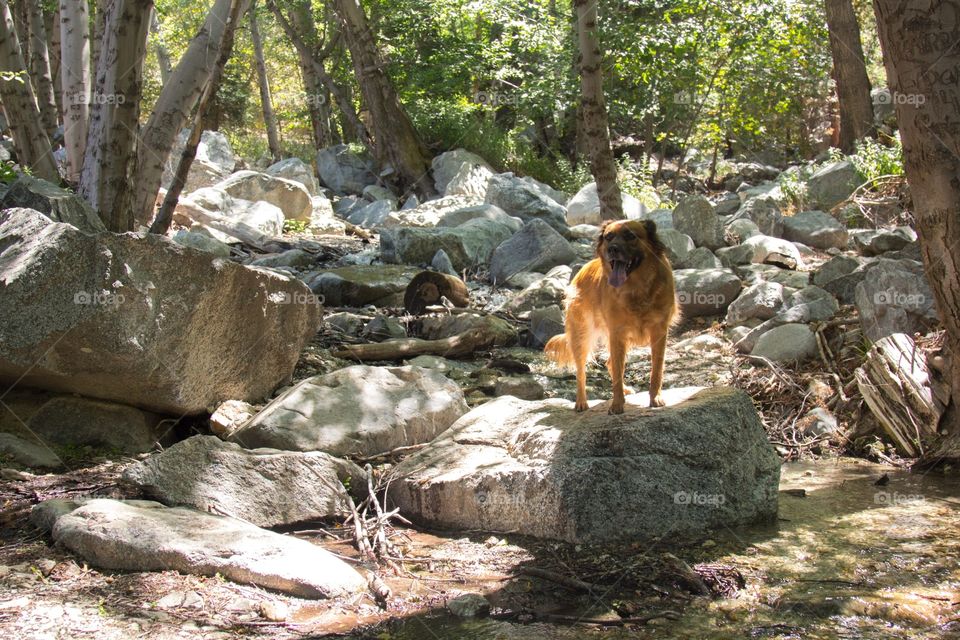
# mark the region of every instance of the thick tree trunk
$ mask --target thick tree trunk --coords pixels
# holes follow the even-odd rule
[[[90,122],[79,192],[98,212],[109,230],[122,233],[134,229],[132,211],[125,205],[130,187],[132,162],[135,156],[142,87],[142,73],[153,0],[114,0],[108,6],[104,19],[104,26],[90,116]]]
[[[169,228],[176,207],[185,184],[202,136],[204,120],[208,109],[218,91],[225,67],[231,55],[233,49],[235,30],[240,18],[240,0],[234,0],[221,43],[218,61],[209,82],[202,95],[197,106],[189,136],[176,169],[173,180],[165,196],[161,207],[150,228],[150,233],[165,234]]]
[[[597,185],[602,219],[623,219],[621,194],[617,181],[617,168],[610,143],[607,113],[604,99],[601,67],[602,59],[597,31],[597,0],[574,0],[579,48],[580,52],[581,104],[583,120],[583,132],[591,164],[591,170]]]
[[[27,0],[26,5],[29,9],[31,41],[31,74],[43,126],[49,136],[53,136],[59,122],[58,112],[52,78],[48,45],[48,40],[43,9],[39,0]]]
[[[297,47],[298,57],[305,92],[307,96],[307,104],[310,115],[311,125],[315,147],[320,148],[329,146],[334,143],[330,125],[329,94],[314,69],[313,62],[308,52],[301,47]],[[309,0],[300,0],[294,4],[291,11],[290,22],[295,29],[302,34],[305,42],[312,43],[316,42],[316,32],[311,11]]]
[[[0,99],[6,112],[20,165],[31,169],[35,175],[55,183],[59,183],[59,176],[53,156],[49,138],[41,123],[40,115],[23,58],[12,12],[6,0],[0,0],[0,71],[18,76],[12,79],[0,78]]]
[[[385,66],[363,9],[357,0],[335,0],[333,4],[343,26],[343,34],[349,49],[364,106],[370,113],[374,137],[373,153],[381,167],[392,166],[399,179],[400,187],[404,190],[416,190],[422,197],[435,194],[429,173],[430,165],[429,155],[411,121],[400,103],[394,88],[384,70]]]
[[[836,84],[840,115],[840,149],[846,153],[853,152],[855,141],[875,134],[870,82],[867,76],[860,36],[860,29],[851,0],[825,0],[825,10],[834,65],[834,77]]]
[[[267,134],[269,149],[274,162],[278,162],[281,158],[280,140],[274,111],[264,55],[263,43],[260,32],[258,23],[256,1],[251,3],[248,15],[250,24],[250,31],[254,52],[254,59],[258,82],[264,122]]]
[[[187,121],[203,89],[208,83],[215,67],[233,0],[215,0],[204,25],[196,35],[181,58],[168,82],[162,89],[155,106],[141,133],[136,165],[135,178],[135,189],[130,206],[136,221],[147,225],[152,218],[164,168],[177,136]],[[249,0],[244,0],[240,10],[245,11],[249,4]]]
[[[946,347],[950,356],[946,374],[950,381],[952,398],[939,424],[946,437],[926,457],[926,462],[960,460],[960,307],[960,84],[957,79],[960,60],[957,36],[960,31],[960,0],[927,0],[917,3],[905,3],[894,0],[873,0],[890,90],[897,96],[896,109],[904,151],[905,170],[914,204],[914,215],[921,242],[921,251],[926,272],[946,334]]]
[[[332,38],[330,43],[322,50],[314,50],[303,36],[284,15],[274,0],[266,0],[269,7],[284,31],[293,43],[302,59],[308,60],[315,76],[332,96],[337,105],[343,119],[344,138],[350,137],[350,141],[356,141],[371,149],[372,145],[368,131],[360,119],[354,107],[353,102],[348,91],[335,82],[324,66],[324,60],[329,54],[329,50],[336,40]]]
[[[79,182],[84,159],[89,122],[90,95],[91,91],[89,18],[87,3],[73,0],[60,0],[61,59],[62,103],[65,128],[64,137],[67,156],[67,180],[72,183]]]

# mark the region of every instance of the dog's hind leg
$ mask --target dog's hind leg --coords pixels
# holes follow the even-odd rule
[[[626,343],[611,331],[608,340],[609,357],[607,365],[613,388],[613,396],[608,413],[613,414],[623,414],[625,402],[624,389],[624,380],[626,357]]]
[[[651,368],[649,394],[651,407],[663,407],[665,404],[661,395],[661,389],[663,376],[666,344],[666,333],[651,336]]]
[[[589,326],[576,320],[583,315],[568,307],[565,329],[571,352],[576,369],[577,389],[575,408],[579,413],[588,409],[588,404],[586,390],[586,362],[594,348],[595,338]]]

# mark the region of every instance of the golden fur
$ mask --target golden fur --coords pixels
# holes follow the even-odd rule
[[[605,343],[609,351],[607,366],[612,379],[613,397],[608,413],[619,414],[624,410],[624,372],[627,351],[632,347],[651,346],[652,362],[649,391],[651,407],[663,407],[661,392],[667,332],[679,316],[672,269],[656,233],[656,225],[651,221],[614,221],[603,224],[597,246],[597,257],[582,267],[572,282],[567,294],[565,332],[550,339],[545,348],[547,355],[560,364],[575,366],[577,375],[576,411],[587,410],[585,370],[587,360],[600,342]]]

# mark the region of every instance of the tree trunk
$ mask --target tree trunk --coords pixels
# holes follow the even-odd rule
[[[61,74],[60,75],[62,50],[61,44],[60,13],[58,5],[51,11],[45,13],[45,27],[48,38],[48,54],[53,51],[53,55],[48,57],[55,100],[57,106],[58,122],[64,122],[63,117],[64,112],[62,100],[63,96]]]
[[[160,27],[159,18],[156,11],[153,13],[150,30],[153,35],[154,51],[157,58],[161,81],[161,86],[166,85],[172,72],[172,67],[171,58],[168,50],[160,35]]]
[[[860,36],[860,29],[851,0],[825,0],[825,11],[834,66],[834,77],[836,84],[840,115],[840,147],[843,152],[852,153],[855,141],[875,134],[872,100],[870,95],[871,87],[866,71]]]
[[[0,0],[0,70],[6,74],[17,74],[16,78],[6,79],[0,76],[0,98],[8,118],[8,122],[21,167],[30,167],[36,176],[59,184],[59,177],[48,136],[41,123],[40,115],[22,56],[13,16],[7,0]]]
[[[400,103],[393,86],[384,71],[384,63],[363,9],[357,0],[335,0],[333,4],[343,26],[343,34],[350,52],[357,80],[363,99],[364,106],[370,113],[374,137],[374,154],[381,168],[391,166],[396,173],[402,190],[416,190],[420,196],[429,196],[435,193],[429,173],[430,167],[429,155],[413,125]]]
[[[890,90],[897,98],[895,106],[903,145],[905,170],[914,204],[914,215],[921,242],[921,251],[926,272],[946,334],[946,348],[950,357],[946,374],[952,390],[952,399],[940,421],[940,429],[947,434],[924,458],[927,463],[960,460],[960,303],[960,150],[960,85],[957,80],[957,71],[960,67],[960,48],[956,47],[960,0],[944,0],[908,3],[891,0],[873,0]]]
[[[621,193],[617,181],[617,169],[610,143],[607,114],[603,92],[601,65],[602,59],[597,31],[597,0],[574,0],[579,48],[580,52],[581,104],[583,119],[583,132],[591,164],[591,171],[597,185],[602,219],[606,220],[623,218]]]
[[[234,0],[221,43],[218,61],[208,84],[203,93],[197,106],[189,136],[176,169],[173,180],[165,196],[161,207],[150,228],[150,233],[165,234],[169,228],[172,218],[196,154],[203,133],[203,123],[208,109],[218,91],[225,67],[231,55],[233,48],[235,30],[241,16],[239,0]]]
[[[330,123],[329,94],[314,69],[312,60],[308,52],[301,47],[297,47],[299,63],[310,116],[315,148],[323,148],[333,144]],[[316,42],[316,33],[310,9],[309,1],[299,0],[292,8],[290,21],[293,27],[302,34],[305,41],[311,43]]]
[[[61,59],[62,103],[65,123],[64,142],[67,155],[67,181],[75,184],[79,182],[84,159],[89,122],[90,95],[91,91],[89,17],[87,3],[73,0],[60,0]]]
[[[137,157],[135,176],[135,189],[129,206],[137,221],[147,225],[152,218],[164,168],[177,136],[187,121],[203,89],[207,85],[215,67],[232,4],[232,0],[215,0],[202,27],[193,39],[178,63],[168,82],[161,91],[154,108],[142,131]],[[249,6],[249,0],[243,0],[242,12]]]
[[[114,0],[107,7],[97,67],[96,84],[90,112],[90,122],[79,192],[98,212],[109,230],[120,233],[132,230],[134,226],[132,211],[125,205],[130,187],[131,169],[136,149],[142,87],[142,73],[153,0]]]
[[[322,84],[334,98],[342,115],[344,124],[344,138],[348,137],[346,132],[355,133],[355,139],[352,135],[350,140],[359,142],[369,148],[373,148],[367,129],[360,119],[354,107],[348,91],[336,83],[324,66],[324,61],[336,40],[334,37],[323,50],[314,50],[288,19],[284,15],[274,0],[266,0],[268,6],[285,32],[297,49],[300,56],[309,60],[313,72]]]
[[[281,158],[281,153],[278,129],[272,103],[271,94],[264,55],[263,44],[258,23],[256,1],[251,3],[248,16],[250,24],[251,41],[253,45],[255,66],[257,75],[264,122],[267,134],[269,149],[274,162],[278,162]]]
[[[48,42],[43,9],[39,0],[28,0],[26,5],[29,9],[31,41],[31,74],[43,126],[49,136],[53,136],[59,122],[58,112],[52,79],[48,46]]]

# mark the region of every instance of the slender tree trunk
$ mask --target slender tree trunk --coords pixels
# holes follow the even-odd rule
[[[250,26],[250,31],[254,52],[254,59],[258,82],[262,109],[268,140],[269,149],[274,162],[280,161],[281,157],[280,141],[272,101],[264,54],[263,44],[258,24],[256,0],[251,3],[248,15]]]
[[[60,12],[58,5],[53,10],[45,13],[45,28],[48,35],[48,53],[53,52],[53,56],[48,56],[50,67],[52,83],[58,116],[58,122],[64,122],[63,117],[64,112],[62,100],[63,96],[61,74],[60,75],[62,50],[61,45]]]
[[[154,51],[157,58],[161,81],[161,85],[166,85],[172,72],[172,64],[170,55],[168,50],[160,35],[161,31],[158,14],[155,10],[152,17],[150,30],[153,35]]]
[[[429,173],[430,165],[429,155],[411,121],[400,103],[393,86],[384,70],[384,64],[365,14],[358,0],[334,0],[334,7],[342,23],[344,37],[348,46],[365,107],[370,113],[374,136],[374,154],[381,167],[390,166],[396,171],[402,190],[414,189],[422,196],[435,194]]]
[[[17,76],[11,80],[0,77],[0,99],[6,112],[20,165],[31,169],[37,176],[56,183],[60,182],[48,136],[41,123],[40,115],[21,52],[21,48],[12,13],[7,0],[0,0],[0,71]]]
[[[307,104],[310,115],[311,125],[315,147],[320,148],[330,146],[333,142],[330,125],[329,94],[313,67],[313,62],[309,54],[302,47],[297,47],[298,57],[305,92],[307,96]],[[293,27],[302,34],[305,42],[312,43],[316,42],[316,32],[311,11],[309,0],[299,0],[294,5],[291,11],[290,21]]]
[[[138,222],[148,225],[154,214],[156,200],[164,168],[177,136],[187,121],[203,89],[207,84],[216,66],[220,47],[232,6],[232,0],[215,0],[204,25],[192,40],[160,94],[153,110],[142,131],[136,163],[135,180],[135,190],[129,206]],[[247,9],[250,0],[242,0],[241,13]]]
[[[61,72],[65,131],[64,136],[67,155],[67,180],[72,183],[79,182],[84,159],[89,122],[89,112],[91,92],[89,19],[87,3],[73,0],[60,0],[61,59]]]
[[[825,0],[825,10],[834,65],[834,77],[836,84],[840,115],[840,149],[848,154],[853,151],[855,141],[875,134],[870,82],[867,76],[861,42],[859,25],[851,0]]]
[[[601,211],[601,219],[623,219],[622,199],[617,180],[617,169],[610,143],[607,114],[603,91],[601,66],[602,59],[597,31],[597,0],[573,0],[576,11],[578,42],[580,53],[580,69],[584,134],[591,163],[591,170],[597,185]]]
[[[142,73],[153,0],[113,0],[108,6],[104,19],[104,38],[100,45],[95,89],[92,102],[89,128],[79,192],[99,213],[109,231],[122,233],[134,229],[133,212],[125,205],[130,187],[132,163],[135,156],[142,87]]]
[[[957,38],[960,31],[960,0],[942,0],[906,3],[893,0],[873,0],[890,90],[899,97],[895,105],[903,146],[906,176],[910,185],[924,266],[946,334],[946,348],[950,357],[947,373],[953,397],[941,419],[940,429],[947,434],[927,457],[926,463],[960,460],[960,85],[957,80],[960,58]]]
[[[234,4],[231,10],[221,44],[217,63],[209,82],[199,100],[190,133],[175,172],[173,180],[165,196],[160,209],[150,228],[150,233],[165,234],[169,228],[176,207],[185,184],[202,136],[204,117],[219,88],[225,67],[231,55],[233,48],[235,31],[241,15],[241,1],[233,0]]]
[[[59,121],[58,112],[51,72],[48,48],[48,42],[43,9],[39,0],[26,0],[25,5],[29,10],[31,41],[31,74],[43,126],[49,136],[53,136]]]

